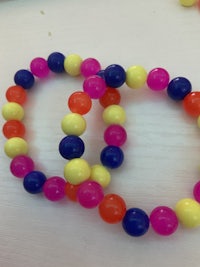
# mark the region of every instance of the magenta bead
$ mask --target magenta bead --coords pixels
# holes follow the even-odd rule
[[[49,73],[49,69],[47,61],[43,58],[38,57],[38,58],[33,59],[31,62],[30,67],[32,74],[38,77],[39,78],[43,78],[47,77]]]
[[[13,175],[19,178],[22,178],[28,174],[28,173],[33,171],[34,169],[34,164],[33,160],[29,157],[24,155],[20,155],[13,158],[10,164],[10,170]]]
[[[95,59],[93,58],[88,58],[84,60],[81,64],[80,70],[82,75],[85,77],[88,77],[96,74],[100,71],[101,67],[100,63]]]
[[[95,208],[102,200],[104,196],[103,190],[101,186],[96,182],[92,181],[85,181],[80,185],[78,190],[77,193],[77,198],[81,206],[82,206],[89,209],[91,208]]]
[[[150,220],[152,227],[154,230],[156,232],[161,235],[166,236],[168,236],[174,233],[176,230],[178,226],[178,220],[176,214],[171,208],[164,206],[158,206],[160,207],[156,207],[151,213],[150,216]]]
[[[63,178],[55,176],[47,179],[43,187],[44,196],[49,200],[52,201],[58,201],[64,198],[65,196],[65,190],[66,182]]]
[[[194,197],[197,202],[200,202],[200,181],[198,181],[195,185],[193,189],[193,193]]]
[[[150,89],[157,91],[165,89],[168,86],[170,77],[169,78],[169,74],[165,69],[161,68],[156,68],[152,70],[151,70],[148,75],[147,78],[147,84]]]
[[[85,79],[83,84],[83,88],[84,92],[86,92],[91,98],[92,99],[97,99],[101,98],[104,94],[106,90],[106,84],[104,80],[99,76],[95,75],[94,75]]]
[[[115,124],[108,126],[104,133],[104,138],[105,142],[109,145],[118,146],[120,147],[121,146],[126,142],[127,136],[126,130],[121,126],[119,125],[113,125]]]

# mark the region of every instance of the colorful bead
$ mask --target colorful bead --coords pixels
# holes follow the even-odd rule
[[[17,120],[10,120],[6,122],[3,126],[2,130],[5,137],[9,139],[10,138],[15,137],[19,137],[23,138],[25,134],[25,127],[23,123]]]
[[[51,71],[55,73],[60,73],[64,72],[65,68],[64,70],[64,63],[65,57],[62,53],[56,52],[54,52],[50,54],[47,60],[48,66]]]
[[[197,0],[179,0],[181,4],[182,5],[186,7],[190,7],[196,4],[197,2]]]
[[[118,147],[116,146],[106,146],[102,151],[100,155],[101,163],[105,166],[112,169],[120,167],[122,164],[124,159],[124,155],[122,150]]]
[[[7,140],[4,146],[4,150],[7,156],[11,158],[15,158],[14,157],[19,155],[23,155],[27,154],[28,150],[28,146],[26,141],[23,139],[18,137],[14,137]]]
[[[90,110],[92,106],[92,102],[90,96],[85,92],[81,92],[77,91],[70,95],[70,96],[68,100],[68,105],[71,112],[80,114],[81,115],[87,114]]]
[[[106,84],[104,80],[100,77],[98,75],[94,75],[85,79],[83,84],[83,88],[84,92],[85,92],[89,95],[91,99],[97,99],[101,98],[104,94],[106,90]]]
[[[4,105],[2,108],[2,114],[5,120],[17,120],[21,121],[24,117],[24,110],[22,106],[17,103],[13,102],[9,102],[5,104]]]
[[[77,200],[77,192],[80,185],[75,185],[71,184],[68,182],[67,181],[65,188],[65,193],[66,195],[71,201],[76,202]]]
[[[78,55],[74,54],[70,54],[72,55],[69,55],[65,58],[64,63],[64,68],[67,73],[72,76],[76,76],[80,75],[80,67],[82,62],[82,58]]]
[[[117,89],[109,87],[108,86],[104,94],[99,100],[100,104],[105,108],[109,106],[110,105],[115,105],[113,104],[118,105],[120,103],[121,97],[119,91]]]
[[[128,68],[126,72],[126,83],[128,86],[129,87],[133,89],[137,89],[142,88],[145,84],[147,77],[147,73],[145,69],[141,66],[132,66]]]
[[[168,85],[167,90],[168,96],[172,99],[176,101],[178,101],[183,100],[186,96],[188,94],[191,92],[192,88],[191,84],[189,80],[183,77],[177,77],[173,79],[172,79]]]
[[[44,78],[48,76],[49,72],[48,64],[46,60],[44,58],[38,57],[34,59],[33,59],[30,64],[30,67],[31,71],[33,74],[34,75],[39,78]]]
[[[115,64],[113,64],[109,66],[104,70],[104,75],[107,86],[115,88],[117,88],[123,85],[126,79],[126,75],[125,71],[122,66]]]
[[[118,146],[120,147],[121,146],[126,142],[127,136],[126,130],[121,126],[119,125],[114,124],[109,126],[108,126],[104,133],[104,138],[105,142],[109,145]]]
[[[200,114],[197,119],[197,125],[199,129],[200,127]]]
[[[164,90],[167,86],[169,82],[169,78],[170,80],[169,74],[165,69],[161,68],[156,68],[152,70],[151,70],[148,75],[147,78],[147,84],[149,88],[155,91]]]
[[[108,186],[109,185],[111,180],[111,176],[109,172],[104,166],[98,164],[91,166],[91,170],[90,179],[97,182],[98,183],[104,188]]]
[[[185,111],[190,115],[194,117],[196,117],[200,115],[200,92],[192,92],[188,94],[187,95],[183,100],[183,106]]]
[[[80,137],[73,135],[68,135],[61,140],[59,144],[59,151],[62,157],[69,160],[75,158],[79,158],[83,155],[85,148],[85,147],[84,143]]]
[[[198,181],[195,185],[193,189],[193,194],[196,201],[200,203],[200,181]]]
[[[61,122],[61,127],[63,131],[66,135],[75,135],[79,136],[83,134],[86,128],[86,122],[84,118],[79,114],[75,113],[71,113],[65,116],[64,117]]]
[[[27,98],[27,94],[26,92],[21,86],[15,85],[16,86],[12,86],[7,89],[6,93],[6,97],[9,102],[15,102],[21,105],[23,105],[25,102]]]
[[[126,114],[124,109],[119,105],[111,105],[104,109],[103,114],[103,118],[104,122],[108,125],[115,124],[123,125],[125,122],[126,118]]]
[[[31,172],[30,172],[24,177],[23,184],[25,190],[29,193],[34,194],[41,193],[45,182],[46,181],[46,177],[42,172],[38,171],[33,171]]]
[[[28,173],[33,171],[34,169],[34,164],[33,160],[29,157],[24,155],[17,155],[19,156],[14,157],[11,162],[10,165],[10,170],[13,175],[19,178],[24,178],[24,176],[28,174]]]
[[[43,189],[44,195],[48,200],[53,201],[58,201],[64,198],[65,196],[65,189],[66,183],[64,179],[60,177],[56,176],[54,176],[49,178],[44,182]]]
[[[30,71],[26,70],[22,70],[24,69],[17,71],[14,77],[14,80],[16,84],[17,85],[21,86],[25,89],[29,89],[33,87],[35,80],[33,75]]]
[[[83,60],[80,67],[81,74],[85,77],[89,77],[90,76],[95,75],[100,71],[101,67],[101,66],[98,60],[97,60],[93,58],[88,58],[84,60]]]

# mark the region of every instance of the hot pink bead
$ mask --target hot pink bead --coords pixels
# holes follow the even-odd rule
[[[85,79],[83,85],[83,89],[91,98],[92,99],[97,99],[101,98],[104,94],[106,90],[106,84],[104,80],[100,77],[96,75],[94,75]]]
[[[24,155],[20,155],[13,158],[10,164],[10,170],[13,175],[19,178],[23,178],[27,174],[32,171],[34,170],[34,164],[33,160],[29,157]]]
[[[44,78],[48,76],[49,72],[49,69],[47,61],[43,58],[37,57],[39,58],[36,58],[32,60],[30,65],[30,69],[33,75],[34,75],[40,78]]]
[[[44,196],[49,200],[52,201],[58,201],[64,198],[65,196],[65,190],[66,182],[63,178],[55,176],[48,178],[45,183],[43,187]]]
[[[119,125],[113,125],[115,124],[108,126],[104,133],[104,138],[105,142],[109,145],[118,146],[120,147],[121,146],[126,142],[127,136],[126,130],[121,126]]]
[[[168,86],[170,77],[169,78],[169,74],[165,69],[161,68],[156,68],[152,70],[151,70],[148,75],[147,78],[147,84],[149,88],[156,91],[165,89]]]
[[[85,181],[80,185],[78,190],[77,193],[77,198],[81,206],[82,206],[89,209],[91,208],[95,208],[102,200],[104,196],[103,190],[101,186],[96,182],[92,181]]]
[[[82,75],[85,77],[88,77],[96,74],[100,71],[101,67],[100,63],[95,59],[93,58],[88,58],[84,60],[81,64],[80,70]]]
[[[171,208],[164,206],[158,206],[160,207],[156,207],[151,213],[150,216],[150,220],[152,227],[154,230],[156,232],[161,235],[166,236],[173,234],[176,230],[178,226],[178,220],[176,214]]]
[[[193,189],[193,193],[194,197],[197,202],[200,202],[200,181],[198,181],[195,185]]]

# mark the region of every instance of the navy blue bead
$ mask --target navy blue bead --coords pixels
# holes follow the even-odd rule
[[[46,177],[42,172],[38,171],[33,171],[29,173],[24,177],[23,184],[26,191],[32,194],[36,194],[42,192],[42,189],[44,184],[46,180]]]
[[[114,168],[118,168],[123,163],[124,157],[123,151],[118,147],[116,146],[106,146],[102,151],[100,157],[102,164],[107,167],[114,169]]]
[[[25,89],[30,89],[34,84],[35,80],[33,75],[30,71],[22,69],[22,70],[17,71],[14,77],[14,82],[15,80],[16,85],[20,85],[21,86]]]
[[[65,57],[62,53],[56,52],[50,54],[47,60],[48,66],[50,70],[56,73],[62,73],[64,70],[64,63]]]
[[[101,70],[95,74],[97,75],[103,79],[105,80],[105,71],[104,70]]]
[[[191,84],[189,80],[183,77],[177,77],[170,81],[170,83],[168,85],[167,92],[169,97],[174,100],[179,101],[184,99],[186,95],[190,93],[192,89],[192,88]]]
[[[126,233],[132,236],[138,237],[143,235],[148,231],[149,227],[149,219],[146,213],[142,210],[138,208],[132,208],[128,210],[127,211],[122,221],[122,225]]]
[[[126,74],[124,69],[120,65],[114,64],[112,64],[106,68],[104,72],[106,84],[110,87],[116,88],[122,86],[126,79]]]
[[[80,137],[74,135],[70,135],[65,137],[61,140],[61,141],[59,145],[59,151],[62,157],[69,160],[75,158],[79,158],[83,155],[85,148],[85,147],[84,143]]]

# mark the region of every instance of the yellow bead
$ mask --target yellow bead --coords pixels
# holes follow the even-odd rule
[[[79,184],[89,179],[91,173],[91,169],[89,165],[86,160],[80,158],[76,158],[71,160],[64,166],[64,176],[67,181],[72,184],[75,185]]]
[[[74,135],[79,136],[84,133],[84,132],[86,128],[86,122],[84,118],[84,117],[77,113],[70,113],[65,116],[64,117],[61,122],[61,127],[63,131],[66,135]]]
[[[2,109],[2,115],[4,118],[4,119],[8,121],[9,120],[17,120],[21,121],[23,119],[24,115],[24,110],[22,106],[17,103],[13,102],[9,102],[5,104]]]
[[[70,54],[72,55],[68,55],[65,59],[64,62],[64,66],[65,70],[69,75],[74,76],[78,76],[80,73],[80,67],[82,62],[82,58],[79,55],[75,54]]]
[[[175,208],[176,214],[179,220],[185,227],[192,228],[199,226],[200,226],[200,204],[196,201],[190,198],[184,198],[186,199],[182,199],[177,203]]]
[[[125,122],[126,118],[126,114],[124,109],[119,105],[111,105],[104,109],[103,114],[103,118],[104,122],[108,125],[113,124],[118,124],[123,125]]]
[[[100,184],[103,188],[107,187],[110,183],[111,179],[111,176],[109,172],[104,166],[100,165],[96,164],[98,165],[93,165],[91,168],[91,177],[90,175],[91,180],[93,180]]]
[[[198,116],[197,121],[197,125],[200,129],[200,116]]]
[[[141,66],[132,66],[128,68],[126,72],[126,83],[129,87],[134,89],[138,89],[144,86],[145,83],[147,78],[147,73],[145,69]]]
[[[18,155],[23,155],[27,154],[28,150],[28,146],[26,141],[23,139],[18,137],[14,137],[7,140],[4,146],[4,150],[7,156],[11,158],[13,158]]]
[[[197,0],[179,0],[181,5],[182,5],[186,7],[190,7],[194,5],[195,3],[196,5]]]

